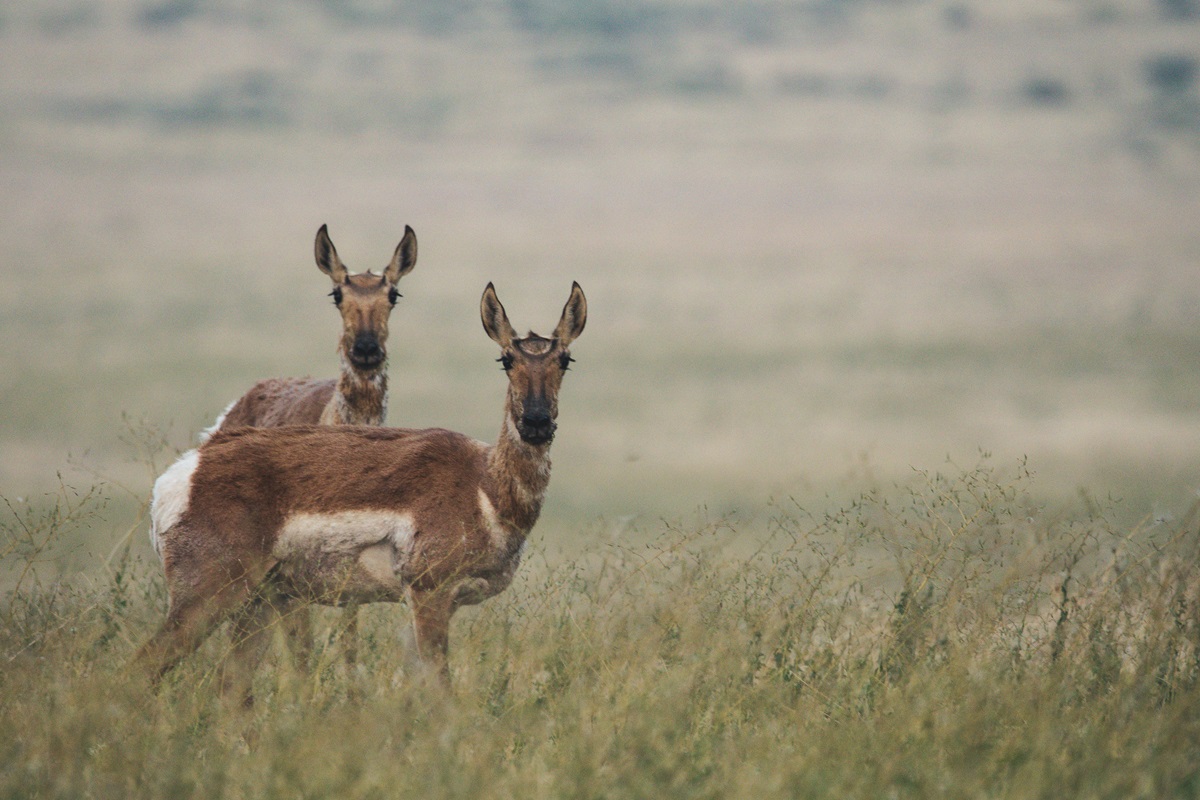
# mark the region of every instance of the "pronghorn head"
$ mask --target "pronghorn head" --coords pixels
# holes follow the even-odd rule
[[[352,275],[341,261],[324,225],[317,232],[315,243],[315,257],[317,265],[332,281],[334,286],[331,295],[342,316],[343,332],[338,349],[356,370],[371,371],[382,369],[386,361],[386,343],[390,313],[400,295],[396,287],[397,282],[414,268],[417,258],[417,239],[409,225],[390,262],[381,276],[369,271]]]
[[[534,445],[548,445],[553,438],[556,429],[557,401],[563,375],[572,360],[568,347],[583,332],[587,315],[586,299],[578,283],[574,283],[558,325],[549,339],[530,332],[525,338],[517,336],[490,282],[482,295],[481,316],[486,333],[502,347],[500,361],[509,378],[506,424],[514,428],[524,442]]]

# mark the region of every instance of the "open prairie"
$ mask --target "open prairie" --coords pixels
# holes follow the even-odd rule
[[[259,377],[336,374],[338,321],[311,249],[323,222],[350,268],[382,270],[408,223],[421,253],[391,320],[389,424],[449,427],[492,442],[500,428],[504,382],[478,318],[480,292],[492,280],[516,327],[549,333],[575,279],[587,293],[590,315],[563,388],[553,479],[530,565],[509,594],[461,623],[456,680],[471,685],[453,712],[404,691],[384,633],[366,693],[429,731],[399,735],[346,699],[340,683],[311,687],[343,736],[369,729],[451,797],[500,772],[497,796],[642,796],[647,785],[694,797],[762,793],[1035,796],[1069,770],[1080,796],[1154,796],[1161,785],[1088,784],[1092,746],[1126,757],[1124,774],[1169,774],[1196,790],[1195,753],[1162,745],[1197,720],[1193,572],[1174,572],[1197,536],[1190,510],[1200,489],[1200,6],[1195,0],[718,2],[707,0],[465,0],[436,4],[351,0],[256,5],[226,0],[13,0],[0,9],[0,221],[5,290],[0,299],[0,493],[7,502],[4,636],[6,724],[65,703],[76,740],[60,744],[52,721],[2,757],[47,797],[49,753],[100,753],[61,785],[123,785],[132,797],[180,785],[212,797],[227,767],[233,796],[329,796],[377,785],[370,764],[331,769],[310,792],[288,782],[285,752],[321,752],[304,728],[319,716],[281,688],[257,720],[270,760],[183,765],[184,753],[227,742],[198,665],[155,706],[153,729],[128,743],[163,768],[149,784],[89,737],[138,703],[80,704],[158,622],[163,597],[138,511],[156,474]],[[1109,629],[1077,621],[1071,575],[1095,591],[1091,622],[1135,584],[1154,596]],[[983,554],[999,530],[1010,539],[991,552],[1009,584],[980,568],[943,576],[939,553]],[[795,758],[776,780],[722,760],[721,745],[751,764],[782,737]],[[1014,529],[940,511],[914,522],[894,507],[931,508],[962,491],[987,519],[1014,518]],[[1122,737],[1131,695],[1166,710],[1140,749]],[[971,731],[1036,714],[1040,697],[1063,712],[971,750]],[[881,755],[858,784],[811,753]],[[950,616],[910,641],[902,617],[932,608]],[[687,763],[608,752],[630,736],[637,746]],[[64,686],[47,686],[39,662],[63,658]],[[382,610],[365,627],[394,636],[396,610]],[[957,721],[929,704],[941,692],[967,711]],[[94,671],[70,629],[104,654]],[[1060,759],[1043,751],[1061,733],[1073,749]],[[813,576],[831,546],[838,577]],[[902,599],[930,584],[939,590],[916,607]],[[703,639],[718,627],[730,638],[706,653]],[[1103,732],[1063,735],[1065,719]],[[1001,697],[979,693],[980,682],[1004,681]],[[145,754],[160,734],[174,751]],[[971,779],[938,787],[938,771]],[[941,754],[921,761],[919,741]]]
[[[818,494],[864,465],[885,477],[974,457],[980,447],[1006,460],[1028,454],[1043,490],[1117,492],[1144,510],[1178,508],[1200,484],[1200,225],[1197,86],[1156,88],[1146,66],[1165,56],[1199,58],[1195,20],[1172,21],[1148,4],[1005,4],[753,4],[737,11],[703,3],[584,3],[574,10],[461,4],[437,13],[380,2],[250,10],[231,3],[12,3],[0,19],[6,287],[2,310],[0,460],[4,493],[25,496],[51,486],[69,458],[146,489],[150,478],[118,441],[123,415],[164,428],[179,448],[254,380],[267,375],[334,375],[337,321],[310,253],[315,228],[326,222],[352,269],[383,268],[407,222],[417,230],[422,250],[393,323],[391,425],[452,427],[491,441],[498,429],[502,387],[476,313],[482,286],[492,279],[519,327],[550,327],[574,279],[588,291],[593,317],[566,390],[552,504],[576,525],[593,516],[656,515],[759,506],[771,494]]]

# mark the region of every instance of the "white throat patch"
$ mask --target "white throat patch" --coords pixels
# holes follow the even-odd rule
[[[503,549],[507,542],[509,534],[501,522],[493,504],[484,490],[481,487],[478,491],[478,502],[484,526],[489,538],[490,543],[497,549]]]

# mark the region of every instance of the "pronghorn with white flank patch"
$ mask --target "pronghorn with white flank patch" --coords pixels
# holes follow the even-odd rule
[[[214,425],[201,435],[203,441],[218,430],[225,431],[244,426],[263,427],[312,424],[331,425],[384,425],[387,412],[388,386],[386,341],[390,314],[400,296],[396,286],[400,278],[411,272],[417,262],[417,239],[411,227],[407,226],[390,262],[379,276],[370,271],[352,275],[340,258],[324,224],[315,235],[314,250],[316,265],[333,281],[332,298],[342,317],[342,330],[337,349],[341,366],[338,379],[272,378],[262,380],[226,408]],[[309,614],[298,608],[283,621],[289,645],[302,670],[308,668],[313,644]],[[355,606],[348,606],[343,619],[345,661],[350,669],[356,664],[357,619]]]
[[[492,447],[452,431],[354,427],[243,428],[215,434],[197,450],[184,455],[156,481],[151,534],[164,564],[170,606],[165,624],[140,650],[137,661],[157,680],[197,646],[225,616],[234,615],[237,637],[224,682],[224,691],[249,702],[249,682],[267,640],[268,627],[296,601],[338,605],[407,600],[413,612],[418,655],[448,683],[448,638],[450,618],[460,606],[478,603],[504,590],[514,578],[527,537],[538,518],[550,476],[549,448],[556,429],[558,391],[571,359],[569,346],[585,328],[587,309],[583,291],[575,283],[552,336],[517,336],[490,283],[480,300],[484,330],[499,345],[508,383],[502,428]]]
[[[412,228],[407,226],[390,262],[380,276],[370,271],[352,275],[340,259],[324,224],[316,235],[314,246],[316,264],[333,282],[332,296],[342,318],[342,332],[338,347],[341,370],[338,379],[288,378],[270,378],[261,381],[228,407],[202,438],[216,431],[245,426],[266,427],[303,424],[342,425],[383,425],[387,411],[387,343],[389,315],[400,296],[395,285],[416,266],[417,240]]]

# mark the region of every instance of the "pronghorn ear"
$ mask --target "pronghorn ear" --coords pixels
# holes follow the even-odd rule
[[[314,248],[316,263],[320,270],[329,276],[335,284],[343,284],[348,276],[348,271],[341,261],[327,231],[327,226],[323,224],[317,232]]]
[[[415,233],[411,227],[406,225],[405,234],[396,249],[392,261],[385,270],[384,274],[388,281],[394,284],[403,276],[409,273],[415,266],[417,259],[417,241]]]
[[[509,321],[507,315],[494,290],[493,284],[489,282],[483,294],[481,301],[481,317],[484,328],[488,335],[503,348],[508,348],[516,337],[516,333]]]
[[[585,327],[587,316],[587,304],[583,291],[577,282],[573,282],[571,294],[563,309],[562,316],[554,332],[554,336],[563,347],[567,346],[581,334]]]

